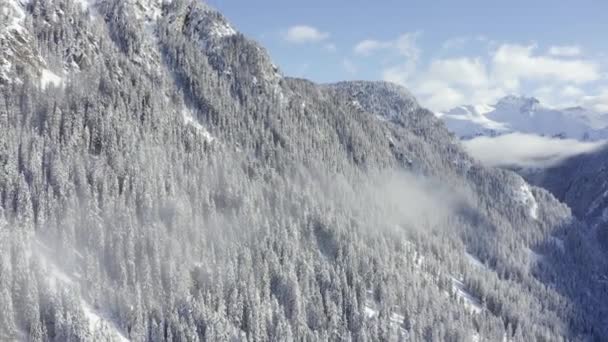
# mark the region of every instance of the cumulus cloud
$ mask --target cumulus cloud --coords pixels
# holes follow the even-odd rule
[[[442,59],[432,61],[427,74],[429,78],[436,79],[440,79],[450,84],[457,84],[475,87],[486,86],[488,83],[488,77],[485,64],[478,58],[456,58],[454,59]]]
[[[403,34],[393,40],[382,41],[374,40],[365,40],[358,43],[354,48],[354,54],[361,56],[369,56],[376,52],[383,51],[387,53],[388,60],[394,61],[382,71],[383,79],[392,82],[405,85],[409,83],[410,77],[415,73],[420,55],[420,50],[416,42],[420,32],[412,32]]]
[[[389,48],[391,46],[390,42],[385,42],[374,40],[364,40],[356,44],[354,51],[355,53],[361,55],[368,56],[377,51],[380,50]]]
[[[548,56],[538,55],[534,55],[535,45],[530,45],[502,44],[494,54],[492,61],[493,76],[499,81],[518,81],[524,79],[537,80],[560,81],[579,83],[583,83],[598,80],[600,77],[600,71],[597,64],[584,60],[561,59]]]
[[[355,45],[354,50],[355,54],[365,56],[369,56],[378,51],[385,50],[404,57],[412,59],[413,58],[418,58],[420,52],[416,42],[416,40],[419,34],[417,31],[412,33],[405,33],[393,40],[382,41],[369,39],[361,41]]]
[[[604,113],[608,114],[608,87],[604,87],[600,89],[598,93],[593,95],[587,95],[583,97],[582,102],[583,105],[589,107],[598,112]]]
[[[330,34],[322,31],[314,27],[306,25],[297,25],[289,28],[284,35],[284,39],[288,42],[296,44],[315,43],[327,40],[330,36]]]
[[[551,46],[548,51],[550,55],[557,56],[568,57],[572,57],[582,55],[582,50],[579,46],[573,45],[565,45],[563,46]]]
[[[569,157],[579,154],[593,152],[605,144],[605,142],[581,142],[576,140],[551,138],[534,135],[516,133],[494,137],[480,137],[463,142],[465,149],[474,157],[483,163],[489,166],[546,167],[554,165]]]
[[[536,89],[536,93],[548,105],[574,104],[583,100],[582,86],[601,80],[602,75],[599,63],[582,57],[582,49],[576,46],[553,46],[544,54],[533,44],[498,44],[483,37],[461,37],[446,41],[442,48],[451,48],[459,46],[469,41],[485,42],[490,55],[435,58],[425,65],[419,65],[420,50],[416,44],[417,33],[400,35],[397,39],[384,41],[368,39],[360,42],[354,47],[354,54],[361,56],[368,56],[382,52],[385,58],[381,73],[384,80],[401,84],[411,89],[419,98],[421,103],[433,110],[441,112],[463,104],[492,104],[505,95],[521,93],[524,88],[530,93],[530,89]],[[585,102],[591,104],[594,109],[604,108],[607,103],[604,92],[585,97]]]

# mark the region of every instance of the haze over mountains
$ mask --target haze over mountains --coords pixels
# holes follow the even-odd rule
[[[200,1],[122,0],[0,0],[0,340],[43,341],[499,341],[605,340],[608,336],[608,258],[598,230],[572,215],[570,208],[544,189],[533,186],[511,171],[488,167],[471,158],[441,120],[419,104],[406,88],[385,82],[344,82],[325,86],[283,75],[262,46],[239,33],[220,13]]]

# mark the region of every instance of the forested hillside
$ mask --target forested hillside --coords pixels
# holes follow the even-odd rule
[[[608,252],[608,209],[608,146],[605,145],[595,151],[571,157],[556,165],[548,168],[536,170],[521,170],[522,174],[531,182],[547,189],[562,201],[570,206],[574,215],[588,224],[590,231],[590,237],[599,241],[605,252]],[[596,275],[608,282],[608,273]]]
[[[483,167],[469,157],[443,123],[399,86],[381,82],[351,82],[323,85],[284,76],[261,46],[236,31],[221,14],[199,1],[181,0],[0,0],[0,341],[26,341],[516,341],[605,340],[608,336],[608,284],[597,279],[608,272],[607,259],[588,236],[589,227],[573,218],[569,208],[546,191],[529,185],[516,173]]]

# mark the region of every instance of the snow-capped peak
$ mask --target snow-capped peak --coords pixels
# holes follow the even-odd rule
[[[513,95],[509,95],[498,100],[495,105],[465,105],[457,107],[439,115],[445,122],[448,128],[461,138],[468,139],[478,136],[492,136],[516,132],[553,137],[568,138],[583,140],[600,140],[608,138],[608,115],[601,115],[592,111],[579,107],[563,109],[556,109],[544,106],[537,98]]]
[[[513,95],[509,95],[502,98],[496,103],[496,107],[502,108],[503,107],[515,107],[519,108],[536,106],[540,104],[539,100],[533,97],[529,97]]]

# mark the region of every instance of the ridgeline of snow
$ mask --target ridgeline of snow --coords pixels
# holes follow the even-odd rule
[[[559,138],[568,138],[589,141],[608,139],[608,115],[603,115],[580,107],[557,109],[543,106],[537,99],[510,95],[501,99],[494,105],[470,105],[460,106],[443,113],[437,114],[446,124],[449,129],[462,139],[469,139],[479,136],[493,136],[517,132]]]

